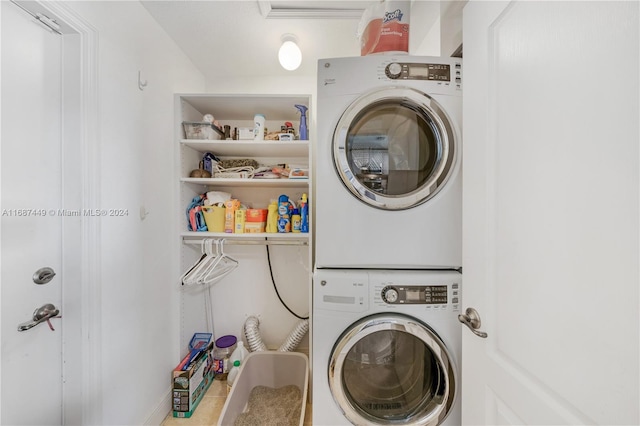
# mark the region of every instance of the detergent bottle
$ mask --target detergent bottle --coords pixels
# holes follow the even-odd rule
[[[301,114],[299,130],[299,139],[302,140],[308,140],[308,132],[306,116],[307,107],[303,105],[295,104],[295,107],[299,110]]]
[[[235,360],[231,365],[227,378],[227,394],[228,396],[231,391],[231,389],[236,379],[240,369],[241,361],[239,360]]]
[[[292,227],[291,225],[292,232],[296,233],[300,233],[301,231],[301,217],[298,209],[294,209],[292,213],[291,219]]]
[[[309,220],[308,203],[307,194],[303,193],[299,204],[300,218],[300,231],[303,233],[309,233]]]
[[[292,211],[293,207],[287,195],[280,195],[278,202],[278,212],[277,233],[284,233],[291,232],[291,219]]]
[[[278,233],[278,205],[276,200],[272,200],[270,204],[268,205],[268,209],[265,232],[270,233]]]

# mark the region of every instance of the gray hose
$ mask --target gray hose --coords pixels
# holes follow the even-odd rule
[[[245,322],[244,327],[244,331],[245,337],[247,341],[248,346],[251,352],[262,351],[266,351],[267,349],[266,345],[263,342],[258,328],[259,324],[259,319],[254,316],[249,316]]]
[[[262,339],[259,330],[259,319],[253,315],[247,318],[244,324],[244,333],[249,348],[251,352],[262,351],[266,351],[268,350]],[[298,321],[298,323],[287,337],[285,341],[277,351],[284,352],[289,352],[294,350],[309,330],[309,319]]]
[[[305,319],[298,322],[298,323],[290,333],[287,337],[285,341],[280,347],[277,351],[284,352],[289,352],[295,350],[298,345],[308,331],[309,329],[309,319]]]

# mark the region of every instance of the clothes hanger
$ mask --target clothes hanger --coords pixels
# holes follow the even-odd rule
[[[199,279],[202,275],[212,263],[216,261],[218,254],[218,249],[215,254],[212,248],[214,241],[218,247],[218,241],[210,239],[204,239],[202,244],[205,255],[197,265],[191,269],[191,270],[183,280],[184,285],[193,285],[198,284]]]
[[[238,267],[239,263],[238,261],[224,252],[224,239],[219,241],[216,240],[218,254],[214,262],[208,266],[204,272],[198,277],[198,283],[205,285],[213,284],[221,279]]]

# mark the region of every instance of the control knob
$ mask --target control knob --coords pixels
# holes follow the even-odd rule
[[[398,299],[399,295],[397,290],[392,287],[387,287],[382,290],[382,299],[387,303],[395,303]]]
[[[392,79],[396,79],[399,78],[402,72],[402,68],[400,64],[396,63],[390,63],[386,68],[385,72],[388,77]]]

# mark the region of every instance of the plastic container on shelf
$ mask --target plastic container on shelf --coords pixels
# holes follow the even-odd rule
[[[214,356],[214,370],[216,375],[215,378],[221,380],[226,380],[229,370],[230,363],[229,360],[237,345],[237,338],[232,335],[226,335],[219,338],[215,341]]]
[[[224,232],[225,228],[225,212],[226,208],[214,205],[215,206],[203,206],[202,210],[207,228],[209,232]]]
[[[278,206],[277,201],[273,200],[268,206],[268,210],[266,222],[266,229],[265,229],[267,233],[278,233]]]
[[[300,233],[301,231],[301,217],[298,209],[294,209],[291,218],[291,224],[292,232],[296,233]]]
[[[280,233],[286,233],[291,232],[291,218],[293,210],[293,205],[290,200],[288,196],[283,194],[279,196],[278,203],[278,209],[277,232]]]
[[[253,131],[254,140],[264,140],[265,126],[265,115],[263,114],[256,114],[254,117],[254,133]]]
[[[305,233],[309,233],[309,224],[308,207],[308,203],[307,194],[303,192],[302,197],[300,202],[301,228],[301,232]]]

